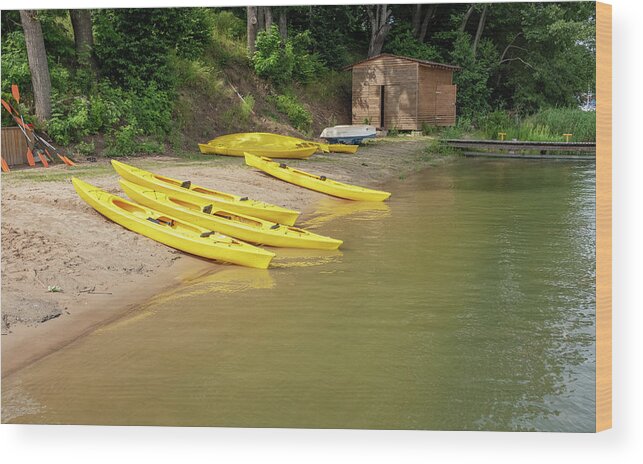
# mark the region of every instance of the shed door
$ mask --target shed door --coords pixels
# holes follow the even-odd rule
[[[384,97],[384,118],[383,127],[387,129],[412,130],[416,129],[417,123],[416,119],[417,91],[415,84],[410,85],[386,85]]]
[[[450,126],[455,125],[456,119],[456,95],[457,85],[438,85],[436,89],[436,97],[435,101],[436,105],[435,111],[436,121],[436,125],[441,126]]]

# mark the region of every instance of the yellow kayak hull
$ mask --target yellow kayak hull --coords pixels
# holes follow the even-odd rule
[[[178,180],[152,173],[112,159],[112,165],[119,175],[130,182],[187,200],[205,200],[216,207],[290,226],[294,224],[300,213],[296,211],[235,195],[191,184],[181,187],[186,184]]]
[[[121,178],[120,183],[122,189],[131,199],[140,204],[165,213],[199,226],[252,243],[280,247],[332,250],[338,249],[343,241],[309,232],[302,229],[286,226],[222,209],[213,208],[211,203],[201,199],[196,199],[188,201],[132,183]]]
[[[249,147],[239,148],[229,146],[221,145],[199,144],[199,148],[202,154],[211,154],[229,156],[243,157],[245,152],[250,152],[255,154],[272,158],[291,159],[306,159],[313,155],[317,150],[317,147],[313,147],[275,150],[256,147],[256,148]]]
[[[164,213],[147,208],[111,194],[76,178],[72,178],[73,186],[80,197],[98,212],[118,224],[130,230],[176,249],[201,257],[255,268],[266,269],[274,256],[273,253],[190,223]]]
[[[271,158],[296,159],[306,159],[317,151],[327,152],[356,153],[358,145],[329,144],[303,140],[295,137],[269,133],[245,133],[229,134],[218,137],[204,144],[199,144],[200,151],[204,154],[213,154],[244,157],[244,152]]]
[[[246,164],[287,182],[320,192],[341,198],[362,201],[383,201],[389,198],[391,194],[387,192],[375,190],[339,182],[289,167],[282,163],[281,164],[264,157],[260,157],[249,154],[245,154],[245,160]]]

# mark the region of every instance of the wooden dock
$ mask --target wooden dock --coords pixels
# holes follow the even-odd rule
[[[475,157],[498,158],[530,159],[537,159],[579,161],[595,161],[595,156],[583,155],[561,154],[529,154],[507,153],[477,152],[465,152],[462,154],[466,157]]]
[[[463,154],[468,157],[512,158],[517,159],[541,159],[587,161],[596,159],[596,142],[549,142],[527,141],[473,140],[447,139],[442,142],[449,147],[467,150]]]

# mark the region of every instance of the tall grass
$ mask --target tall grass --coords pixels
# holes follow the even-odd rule
[[[505,140],[540,141],[565,141],[564,134],[572,134],[570,141],[583,142],[591,142],[596,140],[596,112],[585,112],[575,108],[549,108],[532,115],[522,118],[503,111],[496,111],[480,117],[476,123],[482,137],[488,139],[499,139],[499,132],[506,133]]]

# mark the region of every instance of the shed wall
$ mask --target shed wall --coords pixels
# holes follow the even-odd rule
[[[455,125],[455,102],[456,88],[452,83],[453,70],[423,65],[411,60],[392,56],[384,56],[354,65],[352,69],[352,124],[369,123],[376,126],[391,129],[396,128],[402,130],[420,130],[423,124],[446,126]],[[384,103],[384,112],[380,111],[382,102]]]
[[[28,147],[24,136],[19,127],[3,127],[1,130],[1,148],[0,146],[2,156],[9,166],[27,164],[26,152]]]
[[[391,57],[382,57],[382,58],[354,66],[352,70],[352,124],[362,124],[366,120],[373,125],[408,130],[417,129],[417,86],[418,64],[407,60]],[[381,86],[385,86],[384,91],[384,121],[381,120],[380,102],[381,98]]]
[[[430,125],[450,126],[455,124],[455,86],[452,85],[452,71],[442,69],[425,67],[421,66],[419,72],[419,83],[418,122],[421,127],[424,122]],[[452,88],[444,87],[442,86],[452,86]]]

